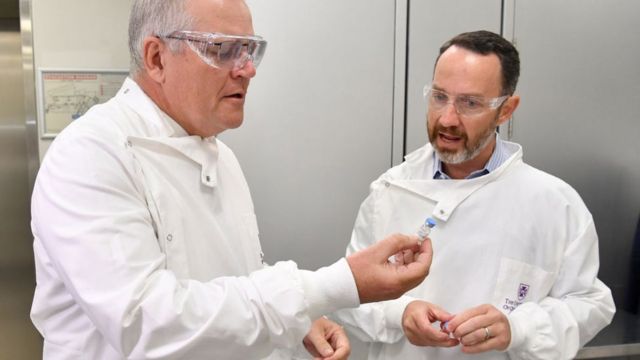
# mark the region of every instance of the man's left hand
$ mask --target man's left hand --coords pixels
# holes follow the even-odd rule
[[[506,315],[490,304],[485,304],[464,311],[458,314],[448,322],[447,329],[452,332],[454,336],[460,340],[462,347],[462,351],[466,353],[479,353],[494,350],[502,351],[506,349],[511,341],[511,335],[510,326]]]
[[[347,359],[350,353],[350,344],[347,336],[343,328],[334,322],[322,317],[313,322],[311,329],[304,338],[303,343],[308,352],[314,357],[314,360],[322,359],[327,360],[342,360]]]

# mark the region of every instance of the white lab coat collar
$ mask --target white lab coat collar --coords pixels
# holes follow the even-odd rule
[[[432,215],[439,220],[446,222],[452,214],[456,207],[477,190],[500,177],[502,173],[509,170],[513,165],[522,161],[522,147],[515,143],[504,141],[505,146],[510,147],[513,154],[498,168],[486,175],[471,179],[454,180],[425,178],[425,169],[433,169],[433,148],[429,143],[423,147],[406,156],[404,164],[389,171],[388,177],[381,179],[394,187],[403,189],[436,202]]]
[[[140,87],[135,81],[127,77],[116,97],[127,105],[142,118],[151,123],[152,132],[153,136],[145,137],[128,136],[127,140],[131,146],[137,145],[151,147],[158,143],[166,146],[178,152],[202,166],[201,179],[202,184],[209,187],[214,187],[217,183],[217,168],[219,151],[216,137],[203,138],[199,136],[191,136],[173,119],[158,107]]]

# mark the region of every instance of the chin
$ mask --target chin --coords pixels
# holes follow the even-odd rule
[[[211,124],[216,128],[222,131],[234,129],[239,128],[243,123],[243,113],[226,114],[221,116],[217,116],[212,120]]]

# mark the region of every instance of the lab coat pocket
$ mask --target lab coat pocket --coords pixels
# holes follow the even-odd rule
[[[495,306],[506,314],[510,313],[523,303],[530,301],[538,302],[548,294],[553,283],[553,273],[546,271],[540,267],[516,260],[508,258],[502,258],[500,264],[492,302]]]

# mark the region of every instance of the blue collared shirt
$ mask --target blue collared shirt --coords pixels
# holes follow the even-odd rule
[[[487,174],[496,169],[506,161],[513,153],[504,144],[503,139],[502,141],[496,132],[496,145],[491,157],[483,169],[477,170],[468,175],[465,179],[473,179]],[[433,164],[433,179],[452,179],[442,170],[442,162],[434,150],[433,155],[434,159]]]

